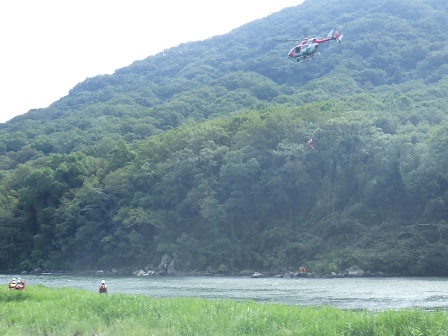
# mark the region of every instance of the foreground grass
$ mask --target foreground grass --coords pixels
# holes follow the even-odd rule
[[[415,335],[448,335],[448,314],[442,311],[428,312],[417,310],[386,311],[373,314],[367,311],[349,311],[326,307],[316,308],[257,303],[249,301],[212,300],[183,298],[155,298],[139,295],[125,295],[119,294],[105,295],[67,288],[59,289],[51,289],[40,286],[26,287],[24,292],[0,290],[0,335],[133,335],[297,335]]]

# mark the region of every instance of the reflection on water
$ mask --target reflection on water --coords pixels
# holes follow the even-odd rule
[[[283,279],[272,278],[253,279],[249,277],[157,277],[106,277],[109,293],[141,294],[156,297],[193,297],[215,299],[253,300],[261,302],[272,302],[295,305],[330,306],[347,309],[368,309],[373,310],[396,309],[413,307],[427,309],[448,309],[448,278],[350,278],[322,279],[288,278]],[[90,277],[58,275],[23,276],[29,286],[37,284],[42,284],[48,287],[73,287],[97,292],[100,283],[101,277]],[[0,284],[6,288],[8,283],[12,276],[8,275],[0,275]]]

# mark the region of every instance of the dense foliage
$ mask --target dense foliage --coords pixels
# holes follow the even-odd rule
[[[316,272],[338,271],[355,264],[366,269],[394,274],[447,275],[448,175],[446,171],[448,135],[447,111],[448,73],[445,25],[448,20],[448,4],[435,0],[351,1],[315,0],[290,8],[206,41],[184,44],[118,70],[114,74],[90,78],[74,87],[69,94],[45,109],[31,111],[0,126],[0,269],[130,267],[157,265],[164,253],[174,257],[177,269],[214,269],[222,273],[247,269],[288,270],[305,263]],[[291,45],[277,40],[298,36],[305,27],[313,34],[323,34],[342,25],[344,29],[344,43],[322,45],[322,55],[304,65],[287,61],[286,54]],[[312,137],[316,148],[310,150],[303,144]]]

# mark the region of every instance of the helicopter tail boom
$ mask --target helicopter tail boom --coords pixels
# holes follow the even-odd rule
[[[329,35],[329,38],[336,40],[337,43],[341,42],[343,34],[342,36],[341,31],[341,29],[340,29],[333,35],[334,30],[331,31]]]

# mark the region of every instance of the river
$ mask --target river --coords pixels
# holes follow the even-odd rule
[[[261,278],[255,279],[248,277],[218,277],[214,276],[170,277],[132,277],[105,277],[109,293],[141,294],[156,297],[190,297],[214,299],[252,300],[260,302],[267,302],[305,306],[330,306],[343,309],[366,309],[374,311],[389,309],[417,308],[426,310],[441,309],[448,310],[448,278],[413,278],[409,277],[397,278],[336,278],[332,279],[300,278]],[[28,286],[40,284],[50,287],[69,287],[94,291],[98,290],[101,278],[97,277],[58,275],[29,275],[23,277]],[[0,283],[5,289],[12,276],[8,275],[0,275]]]

